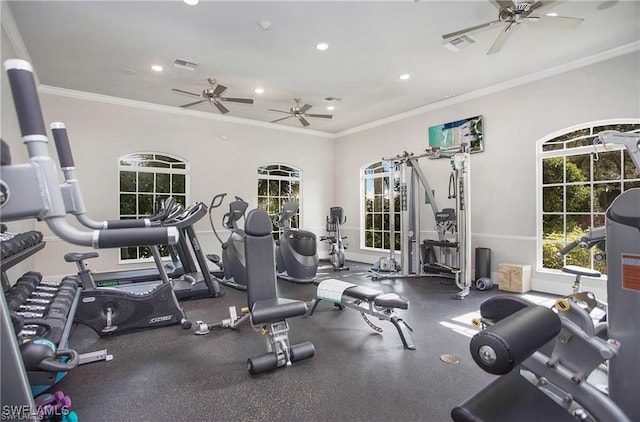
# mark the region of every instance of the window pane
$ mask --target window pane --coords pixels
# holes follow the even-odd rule
[[[136,199],[136,195],[132,194],[120,194],[120,215],[137,215]]]
[[[633,179],[640,178],[640,173],[635,166],[635,165],[629,154],[629,152],[625,150],[624,153],[624,179]]]
[[[382,237],[379,232],[374,232],[374,247],[377,248],[382,248]]]
[[[135,247],[128,247],[126,248],[121,248],[120,251],[120,256],[121,260],[133,259],[137,259],[138,257],[137,252],[137,248]]]
[[[365,233],[365,246],[368,247],[373,247],[373,232],[369,230],[368,229]]]
[[[375,214],[374,215],[374,222],[373,226],[374,230],[381,230],[382,228],[382,215],[378,213],[377,213]]]
[[[291,193],[292,197],[297,198],[295,199],[299,198],[300,190],[300,182],[298,181],[293,181],[290,183],[291,189]]]
[[[365,229],[373,229],[373,214],[369,213],[365,214]]]
[[[572,241],[578,238],[588,231],[591,227],[591,214],[579,214],[575,215],[571,214],[572,215],[567,215],[566,220],[567,221],[566,234],[568,240]]]
[[[566,167],[567,173],[567,182],[584,181],[589,180],[590,176],[590,166],[591,158],[590,154],[588,155],[581,155],[571,156],[567,157]]]
[[[153,213],[154,195],[139,195],[138,200],[138,205],[139,209],[137,214],[141,216],[149,215]]]
[[[621,162],[621,152],[619,151],[600,152],[598,160],[594,160],[594,181],[620,180],[621,176],[622,163]]]
[[[564,187],[560,186],[561,187],[547,187],[543,188],[543,212],[564,212],[564,196],[563,198]]]
[[[163,193],[170,193],[171,191],[171,185],[170,181],[171,179],[170,174],[162,173],[157,173],[156,176],[156,192]]]
[[[259,179],[258,182],[258,195],[261,196],[267,196],[268,194],[268,188],[266,179]]]
[[[620,195],[621,191],[621,183],[599,183],[594,186],[594,212],[605,212],[615,198]]]
[[[186,207],[186,196],[184,195],[172,195],[177,203],[183,205],[181,206]]]
[[[634,182],[624,182],[624,189],[625,191],[633,188],[640,188],[640,181],[636,181]]]
[[[377,178],[375,179],[374,180],[374,193],[377,194],[382,194],[383,192],[383,178]]]
[[[138,180],[139,184],[139,192],[154,192],[154,173],[139,173],[138,177],[140,178]]]
[[[564,237],[564,233],[563,216],[559,215],[545,214],[543,217],[543,240],[562,240]]]
[[[136,192],[136,172],[122,171],[120,173],[120,192]]]
[[[172,177],[172,192],[175,193],[186,193],[186,180],[185,175],[179,174],[173,174]]]
[[[385,232],[382,234],[383,242],[383,248],[385,249],[389,249],[390,247],[390,236],[389,232]]]
[[[566,212],[591,212],[591,190],[590,185],[568,185],[566,188]]]

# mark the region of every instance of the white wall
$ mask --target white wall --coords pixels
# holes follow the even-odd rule
[[[320,235],[324,232],[324,217],[333,202],[333,174],[326,169],[326,163],[331,162],[335,141],[329,138],[290,131],[227,122],[209,118],[207,113],[191,113],[173,112],[166,108],[149,106],[145,108],[108,103],[41,92],[40,99],[46,123],[60,121],[66,124],[88,215],[95,220],[113,219],[118,217],[118,156],[139,151],[158,151],[177,155],[190,162],[190,202],[201,201],[207,205],[215,194],[222,192],[243,197],[253,209],[257,204],[257,166],[271,162],[286,163],[302,169],[303,187],[301,195],[303,227]],[[49,275],[70,273],[74,272],[74,266],[65,262],[62,257],[66,252],[88,250],[84,248],[68,244],[52,234],[44,223],[36,223],[36,229],[44,232],[47,246],[44,252],[37,254],[35,269]],[[208,253],[220,253],[219,245],[212,232],[207,218],[203,218],[195,227],[204,251]],[[92,260],[89,264],[95,271],[118,268],[118,250],[101,250],[99,259]],[[227,203],[214,216],[214,222],[220,223]],[[15,142],[10,142],[12,149],[25,148]],[[56,157],[54,145],[49,150]],[[68,221],[79,227],[70,216]]]
[[[638,118],[640,114],[640,55],[636,52],[520,86],[435,110],[342,137],[336,142],[336,197],[349,219],[345,232],[350,238],[348,257],[371,263],[381,255],[359,248],[360,202],[359,169],[368,162],[407,151],[418,153],[427,147],[427,129],[431,126],[478,115],[484,115],[485,152],[471,155],[471,176],[472,248],[487,247],[492,250],[492,269],[495,277],[499,263],[529,264],[535,270],[536,256],[536,141],[553,132],[582,123],[611,118]],[[450,169],[448,160],[422,160],[422,169],[435,190],[439,207],[445,207],[448,181]],[[534,270],[533,285],[535,290],[563,293],[570,292],[570,281],[561,275],[550,275]],[[428,234],[435,228],[430,210],[424,208],[423,234]],[[591,284],[585,283],[586,288],[602,287],[603,282]]]

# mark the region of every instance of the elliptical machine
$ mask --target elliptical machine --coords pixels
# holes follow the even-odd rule
[[[285,202],[281,212],[276,215],[276,224],[278,228],[282,230],[279,240],[276,241],[276,268],[278,278],[297,283],[310,283],[315,281],[318,267],[317,238],[315,234],[309,231],[302,230],[291,227],[291,220],[298,210],[299,204],[292,202]]]
[[[230,230],[230,235],[226,242],[222,241],[215,228],[212,217],[212,210],[220,206],[226,193],[215,195],[209,208],[209,219],[213,232],[221,244],[222,250],[222,259],[214,254],[207,255],[207,258],[218,266],[223,272],[222,279],[218,280],[225,285],[240,290],[246,290],[247,282],[245,252],[244,242],[246,236],[244,230],[238,228],[238,221],[244,217],[249,204],[236,195],[234,202],[229,202],[229,212],[223,216],[223,226]]]
[[[348,248],[344,241],[342,240],[348,238],[341,235],[340,226],[346,222],[346,216],[344,216],[344,211],[342,207],[330,207],[330,214],[326,219],[326,230],[329,234],[326,236],[321,236],[319,240],[328,242],[330,246],[329,253],[329,259],[334,271],[349,270],[349,267],[345,267],[345,256],[344,251]]]

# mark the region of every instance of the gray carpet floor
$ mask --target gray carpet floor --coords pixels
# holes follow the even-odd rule
[[[106,348],[114,360],[79,366],[70,372],[52,391],[61,390],[71,398],[73,407],[81,421],[438,421],[449,421],[451,409],[494,379],[475,365],[468,351],[469,337],[461,333],[471,330],[470,313],[477,311],[484,300],[500,292],[495,288],[489,291],[473,290],[465,300],[453,300],[456,288],[433,277],[374,281],[367,277],[369,265],[351,263],[350,271],[334,273],[326,263],[321,263],[318,279],[338,278],[386,292],[394,292],[410,300],[410,309],[397,313],[413,327],[412,337],[417,350],[405,350],[396,329],[388,321],[372,320],[385,330],[380,334],[369,327],[358,312],[348,309],[340,311],[328,302],[321,302],[312,318],[289,319],[291,344],[308,341],[314,342],[316,352],[313,358],[255,376],[248,374],[245,361],[266,351],[266,339],[247,324],[235,330],[220,330],[200,337],[178,325],[101,339],[87,327],[76,325],[70,339],[70,346],[82,353]],[[193,300],[180,302],[191,321],[216,322],[228,317],[228,306],[246,307],[246,293],[226,287],[223,298]],[[278,284],[280,296],[309,301],[315,296],[316,287],[312,284],[296,284],[280,280]],[[446,363],[440,358],[447,354],[456,356],[458,363]]]

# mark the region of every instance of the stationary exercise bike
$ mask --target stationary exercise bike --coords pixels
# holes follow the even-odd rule
[[[206,257],[222,269],[223,273],[220,283],[233,288],[241,290],[246,290],[247,282],[246,270],[245,249],[244,244],[246,235],[244,231],[238,227],[238,220],[244,218],[248,203],[236,196],[234,201],[229,203],[229,212],[224,215],[222,221],[224,227],[230,230],[230,235],[226,242],[222,241],[216,230],[212,215],[212,210],[221,206],[225,193],[214,195],[209,210],[209,220],[213,231],[215,235],[220,242],[222,249],[222,259],[216,255],[211,254]]]
[[[312,283],[316,278],[318,264],[317,243],[317,238],[315,234],[309,231],[297,229],[291,227],[291,220],[299,208],[299,204],[292,202],[285,202],[281,212],[277,215],[276,224],[282,231],[280,238],[276,242],[276,268],[278,278],[297,283]]]
[[[321,236],[319,240],[328,242],[330,246],[329,253],[329,259],[334,271],[349,270],[349,267],[345,267],[345,255],[344,251],[347,249],[347,245],[343,240],[348,237],[342,237],[341,233],[340,226],[346,222],[346,216],[344,216],[343,207],[330,207],[330,214],[326,219],[326,229],[329,234],[328,236]]]

